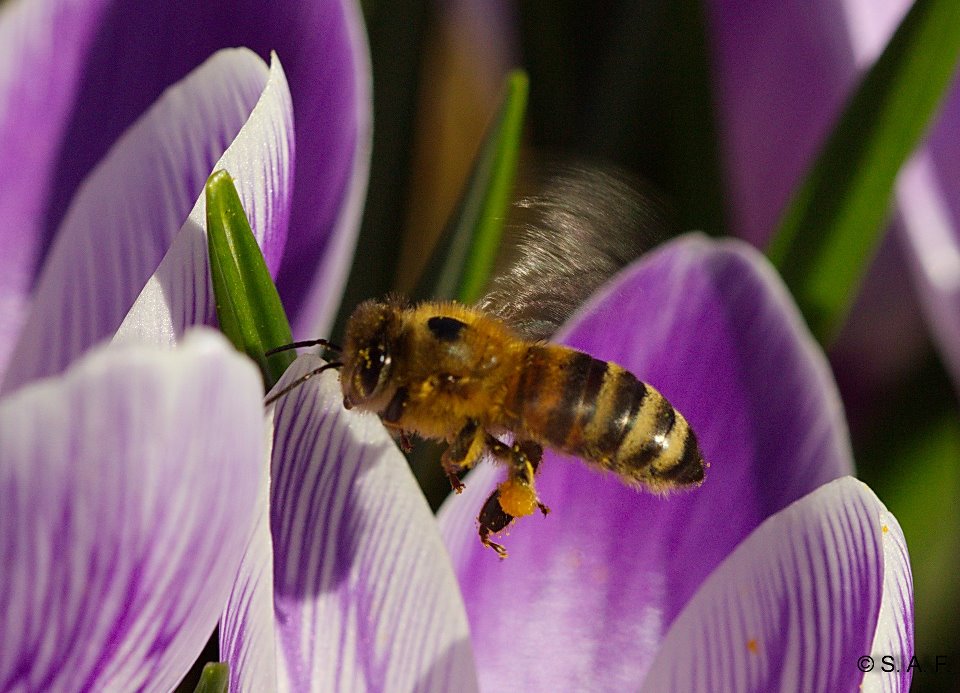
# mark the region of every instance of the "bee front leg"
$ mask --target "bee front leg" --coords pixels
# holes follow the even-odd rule
[[[453,490],[458,494],[463,491],[464,486],[459,478],[459,474],[468,470],[477,462],[482,455],[486,447],[485,432],[475,420],[470,420],[454,437],[450,444],[441,457],[441,463]]]
[[[380,419],[390,435],[398,444],[402,452],[409,453],[413,450],[413,446],[409,432],[399,427],[395,424],[384,419]]]

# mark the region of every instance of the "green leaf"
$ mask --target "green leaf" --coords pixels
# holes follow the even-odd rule
[[[849,307],[860,280],[885,227],[895,176],[922,136],[948,86],[960,52],[960,14],[956,0],[916,0],[882,55],[865,77],[818,158],[789,205],[768,250],[769,258],[782,274],[817,338],[823,343],[830,341]]]
[[[878,462],[884,466],[879,470],[864,467],[864,478],[874,489],[899,522],[908,545],[913,575],[917,652],[926,652],[957,634],[956,614],[960,607],[960,583],[956,579],[956,566],[960,564],[960,468],[960,420],[955,406],[948,410],[933,414],[912,426],[900,428],[897,440],[886,440],[875,448],[877,456],[863,456],[864,462]]]
[[[939,360],[929,353],[925,358],[916,359],[919,363],[911,376],[897,386],[872,393],[869,419],[862,416],[858,434],[854,439],[855,456],[859,463],[858,475],[873,488],[900,523],[909,549],[914,585],[916,652],[930,652],[960,633],[955,615],[960,611],[960,581],[956,581],[956,567],[960,562],[960,416],[950,379]]]
[[[523,71],[514,71],[506,78],[505,97],[498,114],[482,145],[455,215],[444,231],[413,294],[414,299],[438,298],[447,299],[456,298],[465,303],[472,303],[480,298],[492,271],[499,247],[505,217],[510,202],[517,165],[528,92],[528,78]]]
[[[267,391],[274,385],[296,356],[291,352],[281,352],[268,357],[264,355],[267,350],[292,342],[291,330],[278,295],[231,178],[225,171],[216,171],[209,177],[205,188],[209,259],[218,319],[222,331],[238,350],[250,356],[260,367]]]
[[[227,693],[229,681],[229,665],[223,661],[219,663],[209,663],[205,665],[201,674],[200,680],[195,690],[195,693]]]
[[[956,579],[956,566],[960,564],[960,506],[957,502],[960,485],[960,419],[955,408],[923,423],[916,431],[906,432],[903,443],[895,448],[891,457],[899,466],[895,479],[884,479],[877,491],[901,524],[910,553],[914,584],[917,652],[928,651],[956,632],[955,615],[960,607],[960,584]]]

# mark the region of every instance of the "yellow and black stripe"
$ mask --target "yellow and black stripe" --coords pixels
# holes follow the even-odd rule
[[[595,359],[587,354],[564,347],[538,344],[529,347],[522,372],[519,377],[510,408],[518,417],[517,426],[535,440],[566,453],[575,455],[614,472],[629,483],[642,483],[655,491],[701,483],[704,477],[704,463],[694,434],[685,420],[659,392],[616,364]]]

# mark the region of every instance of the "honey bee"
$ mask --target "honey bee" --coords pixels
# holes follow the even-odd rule
[[[340,353],[340,357],[293,383],[269,398],[272,402],[308,378],[328,368],[339,368],[344,407],[373,412],[404,441],[409,433],[449,443],[440,461],[454,491],[462,492],[461,476],[487,453],[507,467],[507,476],[486,501],[478,517],[480,540],[503,558],[506,548],[490,539],[520,517],[550,511],[537,495],[534,481],[545,447],[579,458],[599,469],[611,471],[625,484],[658,492],[699,485],[703,481],[705,463],[695,435],[685,418],[658,391],[618,365],[567,347],[544,342],[540,333],[554,323],[537,319],[518,330],[485,307],[472,308],[453,302],[425,302],[411,306],[395,296],[382,301],[366,301],[357,307],[347,322],[343,349],[319,339],[279,348],[319,345]],[[529,265],[513,273],[518,284],[526,277]],[[523,305],[514,304],[506,310],[527,314]],[[512,433],[514,443],[506,444],[500,437]],[[500,290],[509,290],[510,277]]]
[[[518,517],[548,511],[535,492],[535,476],[545,446],[578,457],[595,466],[615,473],[624,483],[661,492],[702,483],[705,464],[695,436],[686,420],[659,392],[619,366],[565,346],[521,339],[503,322],[482,311],[451,302],[428,302],[408,307],[397,299],[360,303],[347,323],[342,358],[324,367],[339,367],[345,407],[377,413],[388,428],[450,443],[440,460],[453,488],[459,492],[463,487],[459,477],[488,452],[507,466],[508,476],[484,505],[479,517],[481,542],[506,557],[505,548],[489,539]],[[516,441],[510,446],[496,437],[510,432]]]

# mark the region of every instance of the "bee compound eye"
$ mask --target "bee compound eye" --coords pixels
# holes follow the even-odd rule
[[[355,377],[357,388],[363,397],[370,397],[375,391],[381,380],[385,370],[389,366],[390,358],[383,345],[375,345],[365,350],[361,355],[361,361]]]

